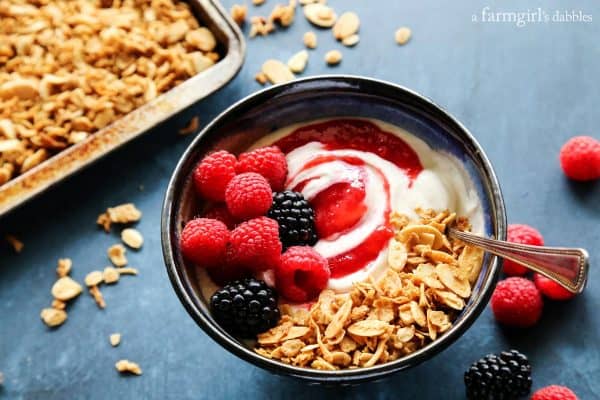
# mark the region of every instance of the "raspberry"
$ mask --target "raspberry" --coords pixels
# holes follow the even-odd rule
[[[230,244],[227,256],[229,261],[233,264],[241,268],[245,268],[255,271],[260,271],[276,267],[279,263],[282,247],[279,237],[279,231],[277,222],[266,217],[259,217],[250,220],[239,225],[231,232],[230,239]]]
[[[197,218],[188,222],[185,226],[180,237],[180,246],[184,257],[204,268],[213,268],[223,261],[225,257],[230,233],[225,224],[215,219]]]
[[[583,181],[593,180],[600,178],[600,142],[592,137],[586,136],[578,136],[570,139],[562,146],[559,157],[562,169],[566,176],[574,180]]]
[[[510,224],[508,227],[507,241],[515,243],[540,246],[544,246],[544,240],[540,232],[530,226],[522,224]],[[516,275],[522,276],[526,274],[528,270],[526,267],[509,260],[504,260],[503,267],[504,273],[511,276]]]
[[[270,207],[272,202],[272,191],[270,185],[264,177],[256,173],[243,173],[234,177],[227,186],[225,193],[225,199],[229,212],[235,217],[243,220],[260,216],[266,214]]]
[[[225,190],[228,183],[235,175],[235,168],[236,160],[235,156],[226,151],[217,151],[206,156],[196,167],[193,173],[193,179],[197,193],[203,198],[214,201],[223,201],[225,197]]]
[[[579,400],[575,393],[568,388],[564,386],[555,385],[551,385],[538,390],[532,395],[531,400]]]
[[[281,257],[281,261],[279,267],[275,270],[277,286],[281,294],[289,300],[300,303],[305,302],[317,297],[322,290],[326,287],[330,276],[330,273],[327,260],[309,246],[292,246]]]
[[[497,321],[510,326],[521,327],[529,327],[535,324],[539,319],[541,315],[543,306],[542,298],[540,293],[532,281],[519,277],[510,277],[498,283],[491,298],[491,304],[492,310]]]
[[[259,174],[266,178],[270,184],[273,191],[280,191],[284,189],[284,185],[287,175],[287,162],[284,154],[277,146],[270,146],[257,149],[240,155],[236,167],[236,173],[254,172]]]
[[[218,220],[224,223],[229,229],[233,229],[236,224],[236,219],[230,214],[228,210],[224,204],[216,204],[218,205],[213,205],[208,208],[203,215],[203,218],[209,218]]]
[[[534,282],[539,291],[545,296],[553,300],[567,300],[572,298],[576,295],[570,292],[561,286],[557,283],[542,275],[535,272],[534,277]]]

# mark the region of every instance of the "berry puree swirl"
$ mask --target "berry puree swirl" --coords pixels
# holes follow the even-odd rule
[[[416,206],[438,209],[449,209],[470,217],[474,231],[481,231],[483,218],[480,203],[469,177],[458,161],[451,156],[431,149],[426,143],[397,127],[376,120],[348,119],[327,120],[280,129],[261,141],[260,146],[267,142],[277,145],[286,155],[288,166],[287,189],[301,192],[315,210],[315,224],[319,239],[313,248],[327,259],[331,273],[328,287],[339,292],[349,291],[354,282],[363,281],[370,276],[375,278],[384,270],[388,244],[393,235],[390,225],[390,214],[394,211],[413,216]]]

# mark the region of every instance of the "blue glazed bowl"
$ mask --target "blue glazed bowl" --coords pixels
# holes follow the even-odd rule
[[[246,97],[223,112],[198,135],[182,156],[169,183],[163,207],[162,224],[162,246],[167,270],[173,286],[184,307],[203,330],[228,351],[253,364],[275,373],[300,378],[316,383],[352,384],[380,378],[414,366],[438,354],[452,343],[470,327],[488,303],[499,274],[501,260],[486,254],[480,275],[468,303],[449,331],[425,347],[401,359],[374,367],[335,371],[323,371],[292,366],[259,355],[222,329],[212,317],[207,303],[202,296],[194,266],[184,260],[178,247],[179,236],[185,222],[194,217],[201,204],[195,194],[191,177],[194,166],[206,153],[216,149],[225,149],[236,154],[242,152],[260,138],[279,128],[295,123],[330,117],[361,117],[378,119],[403,128],[426,142],[434,149],[440,149],[450,153],[460,160],[475,186],[484,209],[485,235],[505,240],[506,234],[506,216],[501,190],[491,165],[480,145],[464,126],[432,101],[410,90],[397,85],[367,78],[348,76],[317,76],[271,87]]]

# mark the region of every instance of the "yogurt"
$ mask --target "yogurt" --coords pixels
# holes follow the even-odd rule
[[[423,141],[400,128],[378,120],[345,118],[316,121],[293,125],[277,130],[255,144],[253,148],[276,144],[286,154],[288,169],[287,189],[300,191],[315,209],[315,217],[320,239],[313,248],[328,260],[331,272],[328,288],[341,292],[350,291],[353,283],[365,280],[370,277],[377,279],[385,270],[388,243],[393,234],[389,221],[390,213],[395,211],[416,219],[415,208],[447,209],[469,218],[474,233],[483,233],[483,215],[481,203],[474,186],[459,160],[447,153],[434,150]]]

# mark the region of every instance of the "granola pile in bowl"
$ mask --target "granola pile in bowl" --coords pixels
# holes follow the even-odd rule
[[[354,383],[378,378],[423,362],[447,347],[473,323],[488,301],[498,274],[499,260],[446,235],[449,227],[503,239],[505,235],[505,214],[500,190],[492,169],[481,148],[465,128],[434,103],[402,87],[366,78],[324,75],[266,89],[235,104],[207,126],[182,157],[169,184],[163,208],[162,235],[164,256],[171,282],[187,311],[210,336],[232,353],[270,371],[314,381]]]

